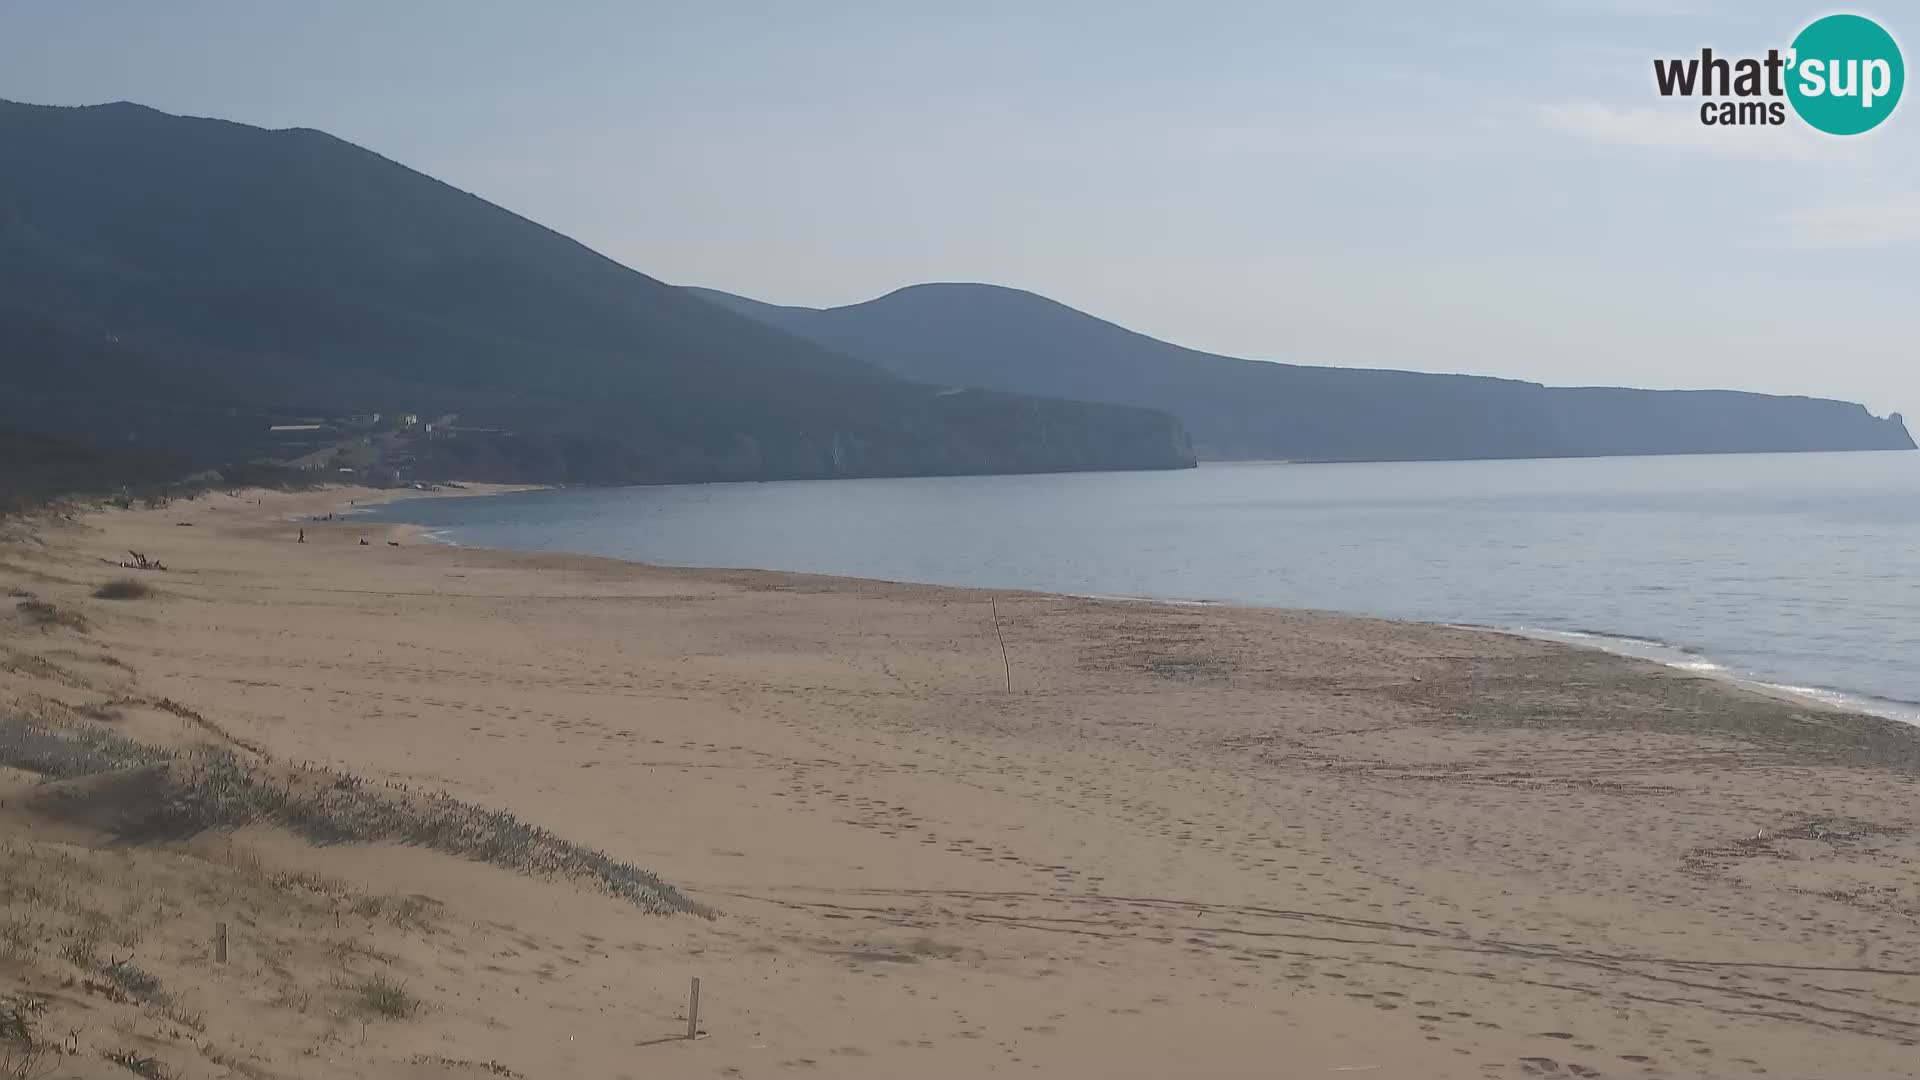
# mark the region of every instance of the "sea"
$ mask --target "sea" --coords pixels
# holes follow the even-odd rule
[[[369,510],[371,517],[421,524],[447,544],[583,553],[677,566],[775,569],[915,582],[1201,603],[1295,607],[1495,628],[1594,646],[1920,724],[1920,452],[1883,452],[1345,464],[1215,463],[1184,471],[772,482],[550,490],[487,497],[405,500]]]

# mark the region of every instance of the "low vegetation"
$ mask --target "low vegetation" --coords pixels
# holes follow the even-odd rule
[[[0,998],[0,1080],[39,1080],[51,1071],[51,1055],[56,1048],[40,1040],[35,1033],[34,1020],[44,1008],[44,1004],[29,998]]]
[[[0,1080],[30,1080],[44,1075],[43,1065],[51,1048],[37,1037],[36,1021],[45,1010],[45,1003],[32,996],[0,996]]]
[[[54,779],[71,779],[123,770],[151,769],[154,787],[137,819],[125,825],[127,840],[181,839],[210,830],[271,822],[319,844],[390,842],[410,843],[527,874],[578,879],[653,913],[711,913],[650,872],[573,843],[502,811],[487,810],[443,795],[373,790],[360,777],[323,770],[272,770],[248,764],[228,750],[206,747],[178,750],[147,745],[92,726],[36,722],[18,716],[0,718],[0,765],[32,771]]]
[[[46,628],[60,627],[85,632],[89,629],[89,623],[83,615],[40,599],[21,599],[16,602],[16,611],[31,625]]]
[[[142,999],[152,998],[160,989],[160,980],[134,964],[131,956],[124,959],[115,959],[102,969],[108,979],[125,991]]]
[[[75,966],[85,970],[91,969],[97,961],[97,943],[92,936],[78,936],[60,946],[60,955]]]
[[[352,987],[358,1005],[365,1011],[391,1019],[402,1019],[410,1017],[418,1011],[419,1003],[406,989],[405,984],[378,973],[359,979]]]
[[[118,578],[104,583],[94,590],[92,594],[96,599],[111,600],[135,600],[148,598],[154,595],[155,591],[148,583],[130,578]]]
[[[165,1064],[160,1059],[131,1050],[103,1053],[104,1059],[135,1075],[151,1080],[169,1080],[172,1074]]]
[[[0,957],[11,959],[18,956],[29,948],[32,940],[32,923],[23,916],[13,915],[0,924]]]

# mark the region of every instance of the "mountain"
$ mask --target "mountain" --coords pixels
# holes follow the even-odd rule
[[[778,306],[708,289],[689,289],[696,295],[844,354],[865,359],[902,377],[924,382],[1164,408],[1183,421],[1203,459],[1409,460],[1915,448],[1899,415],[1876,419],[1861,404],[1727,391],[1655,391],[1614,388],[1561,388],[1491,377],[1304,366],[1248,360],[1200,352],[1150,338],[1025,291],[979,284],[928,284],[904,288],[868,302],[826,309]]]
[[[458,418],[407,455],[419,472],[481,469],[500,478],[629,482],[1191,466],[1193,457],[1180,427],[1164,411],[916,385],[876,366],[727,310],[616,263],[557,233],[359,147],[312,129],[273,130],[167,114],[133,104],[60,108],[0,102],[0,377],[9,388],[0,422],[22,436],[0,445],[140,446],[196,465],[254,451],[272,421],[386,412]],[[179,437],[215,405],[248,436],[209,447]]]

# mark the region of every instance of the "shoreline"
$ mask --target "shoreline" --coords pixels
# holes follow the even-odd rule
[[[1226,606],[1248,610],[1283,612],[1294,611],[1451,627],[1544,640],[1651,662],[1740,687],[1748,691],[1782,697],[1837,712],[1862,713],[1920,728],[1920,703],[1903,702],[1838,687],[1793,685],[1756,673],[1743,674],[1692,647],[1630,635],[1518,625],[1506,626],[1438,619],[1407,619],[1355,611],[1279,606],[1230,600],[1061,592],[1038,589],[1002,589],[984,585],[950,585],[942,583],[864,577],[880,583],[1033,595],[1178,607]],[[456,548],[608,558],[638,566],[725,573],[747,572],[806,574],[774,567],[736,566],[704,566],[656,563],[586,552],[545,549],[494,548],[464,543],[444,535],[455,529],[416,526],[422,539]],[[497,486],[496,490],[431,493],[424,497],[480,497],[534,490],[558,490],[542,486]],[[371,505],[389,506],[414,500],[424,493],[400,491],[395,498],[376,501]]]
[[[1896,710],[1907,704],[1834,688],[1790,686],[1736,673],[1690,647],[1618,634],[1404,618],[1338,610],[1251,604],[1227,600],[1084,594],[1027,588],[1005,588],[829,574],[773,568],[676,565],[568,550],[503,548],[468,544],[442,536],[447,530],[399,520],[367,521],[362,515],[373,509],[405,502],[457,498],[483,498],[567,488],[558,485],[463,482],[430,490],[331,485],[296,492],[267,489],[242,489],[238,502],[243,512],[247,498],[277,497],[307,509],[292,511],[283,519],[289,525],[316,524],[299,516],[316,512],[308,506],[313,499],[336,514],[332,524],[372,524],[388,533],[449,550],[490,555],[509,560],[604,563],[637,571],[726,580],[745,577],[823,582],[843,586],[926,590],[958,594],[1133,605],[1169,610],[1212,609],[1449,630],[1545,643],[1658,667],[1751,694],[1843,716],[1860,716],[1920,728],[1920,714],[1890,713],[1862,706],[1870,704]],[[1632,651],[1629,645],[1700,658],[1690,661]],[[126,513],[96,506],[77,510],[82,514]]]
[[[1852,691],[1828,687],[1804,687],[1770,681],[1755,674],[1740,674],[1706,654],[1685,646],[1643,638],[1586,631],[1571,631],[1529,627],[1498,627],[1467,623],[1450,624],[1465,628],[1518,635],[1648,661],[1751,691],[1842,713],[1861,713],[1920,728],[1920,704],[1894,701]]]
[[[115,734],[193,744],[213,732],[282,761],[500,812],[655,874],[718,918],[653,917],[543,878],[513,877],[413,847],[312,846],[247,832],[277,881],[339,875],[431,907],[431,932],[367,919],[385,959],[354,952],[356,974],[380,964],[425,1001],[418,1016],[327,1040],[326,1013],[239,1013],[271,988],[234,995],[235,980],[278,976],[246,954],[214,984],[191,928],[140,952],[180,994],[205,994],[263,1070],[279,1075],[396,1074],[423,1055],[498,1063],[524,1075],[1067,1074],[1319,1075],[1360,1066],[1383,1076],[1476,1078],[1551,1075],[1908,1074],[1918,1025],[1910,1017],[1920,909],[1920,732],[1899,723],[1785,700],[1646,661],[1494,631],[1277,609],[1135,603],[755,571],[680,570],[595,557],[441,546],[404,523],[284,520],[368,495],[336,489],[85,513],[0,548],[0,585],[72,621],[38,625],[1,610],[0,707],[101,716]],[[114,601],[92,595],[126,547],[163,556],[145,599]],[[703,979],[707,1038],[683,1040],[688,976]],[[311,941],[312,969],[288,968],[323,995],[332,964]]]

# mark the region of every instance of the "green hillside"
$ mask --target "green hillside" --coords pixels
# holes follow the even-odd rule
[[[130,439],[196,466],[260,450],[252,436],[279,418],[405,412],[459,419],[409,456],[418,472],[480,468],[499,478],[625,482],[1187,466],[1185,435],[1165,413],[995,393],[945,394],[709,303],[627,268],[541,226],[327,134],[171,116],[135,104],[57,108],[0,102],[0,313],[0,372],[15,391],[0,407],[0,426],[122,452]],[[179,440],[175,417],[218,407],[249,436]]]

